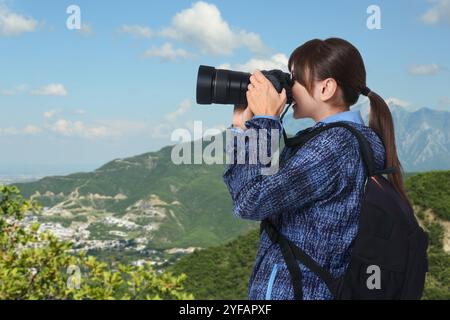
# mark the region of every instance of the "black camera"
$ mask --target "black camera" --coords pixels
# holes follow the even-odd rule
[[[247,105],[246,93],[250,82],[250,73],[218,69],[208,66],[201,65],[198,70],[197,87],[196,94],[197,104],[226,104],[243,106]],[[289,74],[279,70],[272,70],[268,71],[261,71],[272,84],[279,93],[285,88],[287,97],[287,104],[291,104],[293,100],[292,95],[292,88],[293,82]]]

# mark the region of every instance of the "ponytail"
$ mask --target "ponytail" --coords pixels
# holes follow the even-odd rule
[[[388,106],[384,100],[384,99],[371,90],[367,95],[370,101],[369,126],[380,138],[384,144],[386,157],[386,162],[385,164],[386,168],[396,168],[395,173],[388,175],[388,179],[398,193],[407,201],[409,201],[405,192],[403,181],[403,170],[397,154],[394,126],[392,116]]]

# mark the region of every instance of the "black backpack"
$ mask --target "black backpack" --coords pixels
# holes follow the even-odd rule
[[[300,148],[308,141],[321,132],[334,127],[342,127],[348,129],[358,140],[367,175],[357,235],[352,246],[350,262],[344,275],[336,279],[326,270],[319,265],[301,249],[276,230],[268,219],[261,222],[261,232],[265,231],[273,243],[278,243],[292,280],[295,300],[302,300],[302,275],[297,260],[323,280],[335,299],[420,299],[424,288],[425,275],[428,270],[427,256],[428,236],[419,225],[409,203],[403,199],[383,175],[395,172],[393,168],[377,171],[375,170],[373,154],[369,144],[365,137],[355,128],[344,122],[335,122],[289,139],[285,136],[285,143],[287,147]]]

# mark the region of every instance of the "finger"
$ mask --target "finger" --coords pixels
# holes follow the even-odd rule
[[[261,83],[259,79],[254,75],[251,75],[250,80],[250,82],[255,84],[260,83]]]
[[[255,78],[259,81],[257,82],[263,83],[263,84],[268,82],[268,80],[263,74],[260,70],[256,69],[255,73],[254,74]]]
[[[256,79],[254,76],[252,79],[251,77],[251,82],[249,83],[253,85],[253,88],[259,88],[263,86],[264,85],[257,80]]]
[[[252,90],[255,89],[255,85],[251,83],[248,85],[248,90]]]
[[[247,91],[246,94],[247,101],[248,105],[248,109],[249,107],[252,112],[253,112],[252,105],[253,107],[253,96],[251,92],[252,91]]]
[[[251,89],[253,90],[248,90],[246,93],[247,99],[251,99],[252,101],[255,91],[256,90]]]

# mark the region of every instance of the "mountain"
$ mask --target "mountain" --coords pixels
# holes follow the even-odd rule
[[[396,139],[399,157],[406,171],[417,171],[446,170],[450,169],[450,112],[440,111],[427,108],[422,108],[412,112],[405,108],[394,104],[389,105],[393,116],[396,135]],[[368,124],[368,104],[360,106],[366,122]]]
[[[414,172],[436,170],[450,170],[450,112],[436,110],[424,108],[410,112],[407,108],[389,102],[389,107],[393,116],[397,146],[399,157],[405,171],[410,172]],[[292,118],[286,118],[285,125],[288,132],[292,133],[305,128],[314,124],[312,120],[295,120]],[[360,110],[366,125],[368,124],[369,103],[361,103],[352,107],[351,110]]]
[[[232,213],[232,202],[222,178],[224,165],[175,165],[171,160],[171,146],[158,151],[124,159],[117,159],[106,164],[92,172],[58,176],[47,177],[34,182],[16,184],[24,195],[40,202],[43,206],[42,215],[27,218],[31,221],[40,221],[42,229],[49,229],[60,237],[74,241],[77,248],[102,251],[116,251],[115,256],[128,256],[134,260],[147,259],[159,254],[161,262],[167,260],[167,253],[175,255],[193,251],[197,247],[204,248],[224,243],[246,232],[256,224],[235,218]]]
[[[40,221],[42,230],[50,230],[61,238],[73,241],[77,249],[86,249],[107,260],[140,263],[148,259],[161,268],[198,248],[206,248],[222,244],[248,231],[255,223],[233,218],[231,199],[222,180],[224,165],[175,165],[171,159],[172,146],[157,151],[123,159],[116,159],[91,172],[47,177],[34,182],[16,184],[25,196],[39,201],[44,207],[41,215],[28,217],[26,223]],[[406,170],[416,171],[449,167],[450,152],[448,123],[450,113],[424,109],[412,112],[398,106],[390,105],[395,120],[398,145],[400,156]],[[312,120],[293,121],[287,118],[284,125],[288,128],[313,125]],[[359,109],[367,117],[368,105],[360,104],[352,109]],[[203,151],[210,142],[203,142]]]
[[[247,299],[247,287],[255,259],[259,238],[259,233],[257,229],[224,245],[195,252],[180,259],[168,269],[176,274],[185,273],[187,277],[184,288],[195,295],[195,299]],[[416,215],[424,228],[429,232],[430,244],[428,252],[429,267],[423,299],[450,299],[450,291],[448,285],[448,279],[450,279],[450,171],[417,174],[410,177],[406,181],[406,185],[410,198],[413,202]]]

